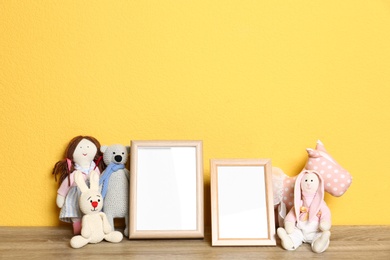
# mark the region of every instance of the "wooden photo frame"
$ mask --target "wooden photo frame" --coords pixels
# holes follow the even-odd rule
[[[275,234],[275,226],[272,187],[272,171],[270,159],[215,159],[210,161],[211,165],[211,177],[210,181],[211,193],[212,237],[212,246],[272,246],[276,245]]]
[[[130,180],[130,220],[129,239],[184,238],[204,238],[203,181],[203,154],[201,141],[131,141]]]

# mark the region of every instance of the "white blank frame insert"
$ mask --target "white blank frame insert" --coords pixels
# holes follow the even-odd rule
[[[203,199],[203,172],[202,141],[131,141],[130,188],[130,222],[129,239],[182,238],[204,238]]]
[[[275,226],[272,187],[272,171],[270,159],[215,159],[211,161],[211,171],[210,188],[211,186],[212,242],[212,246],[272,246],[276,245],[275,234]]]

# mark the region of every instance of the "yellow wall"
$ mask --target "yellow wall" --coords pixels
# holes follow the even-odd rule
[[[102,144],[120,143],[129,144],[130,140],[145,139],[190,139],[203,140],[206,196],[209,200],[209,158],[271,158],[274,166],[280,167],[289,175],[297,175],[307,159],[305,148],[314,147],[317,139],[321,140],[337,161],[352,173],[354,181],[348,192],[340,198],[325,197],[332,211],[334,224],[390,224],[388,201],[390,194],[389,152],[390,140],[390,3],[386,1],[275,1],[271,0],[181,1],[12,1],[0,0],[0,7],[0,159],[0,226],[54,226],[59,224],[55,200],[57,185],[50,173],[55,162],[61,159],[68,141],[78,134],[95,136]],[[211,216],[206,215],[206,224]]]

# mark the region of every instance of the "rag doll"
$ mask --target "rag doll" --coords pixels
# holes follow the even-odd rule
[[[105,201],[105,205],[103,211],[106,215],[111,226],[114,227],[114,218],[125,218],[125,224],[126,226],[124,232],[125,236],[128,236],[129,198],[129,178],[130,180],[129,172],[125,167],[128,157],[130,147],[126,147],[119,144],[101,147],[101,152],[103,152],[103,160],[107,167],[102,174],[100,179],[100,183],[102,186],[102,194]]]
[[[75,181],[81,192],[79,200],[80,210],[85,214],[82,218],[82,224],[81,235],[73,236],[70,243],[73,248],[80,248],[89,243],[98,243],[104,240],[115,243],[122,241],[123,235],[118,231],[113,231],[112,227],[108,222],[106,215],[101,210],[103,206],[103,198],[99,190],[99,173],[92,171],[90,174],[90,189],[84,181],[84,174],[79,171],[75,171]]]
[[[282,247],[287,250],[295,250],[303,243],[310,243],[313,251],[317,253],[322,253],[328,248],[329,244],[331,221],[331,213],[324,200],[324,183],[322,177],[318,172],[311,170],[303,170],[296,178],[294,190],[294,205],[286,216],[284,224],[284,228],[280,227],[277,229],[277,233],[281,240]]]
[[[74,173],[76,170],[82,172],[84,179],[88,181],[88,175],[93,169],[99,173],[104,170],[104,164],[101,159],[102,157],[100,150],[100,144],[94,137],[88,136],[77,136],[70,141],[65,152],[65,159],[58,161],[55,165],[52,173],[57,181],[57,177],[59,174],[59,188],[57,192],[56,204],[61,209],[59,219],[64,222],[73,223],[73,230],[74,234],[80,234],[81,228],[81,220],[82,214],[80,211],[78,203],[78,199],[80,195],[80,191],[74,182]]]

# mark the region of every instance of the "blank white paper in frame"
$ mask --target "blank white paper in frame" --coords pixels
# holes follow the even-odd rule
[[[200,238],[204,236],[203,217],[203,182],[202,145],[201,141],[132,141],[131,152],[130,211],[130,238]]]
[[[271,186],[269,182],[271,177],[270,172],[270,164],[268,160],[237,160],[212,160],[212,174],[211,178],[212,192],[212,203],[213,245],[275,245],[275,233],[273,209]]]
[[[138,149],[138,171],[137,186],[148,186],[148,189],[140,189],[137,194],[137,230],[196,230],[196,162],[192,158],[196,158],[196,152],[195,147],[142,147]],[[153,196],[151,191],[157,191],[157,196]]]

